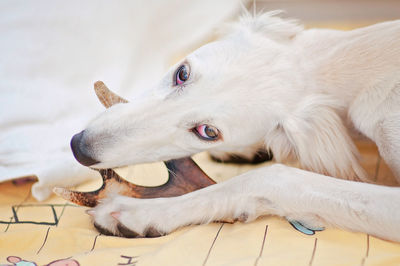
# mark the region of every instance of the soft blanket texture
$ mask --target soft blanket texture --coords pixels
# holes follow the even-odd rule
[[[73,185],[95,176],[95,173],[78,164],[73,157],[69,147],[69,142],[73,134],[82,130],[87,122],[97,114],[104,110],[93,93],[93,82],[103,79],[110,88],[129,99],[140,93],[160,79],[169,65],[210,37],[214,27],[234,15],[239,10],[239,1],[224,0],[220,1],[202,0],[187,2],[182,0],[162,1],[58,1],[42,0],[31,2],[19,0],[6,0],[0,2],[0,81],[0,181],[31,175],[38,176],[39,182],[33,186],[33,195],[36,199],[43,200],[51,194],[52,187]]]
[[[39,203],[30,195],[30,184],[17,187],[10,182],[0,183],[0,245],[0,265],[135,265],[175,266],[198,265],[259,265],[383,265],[387,266],[400,264],[400,244],[390,242],[359,233],[353,233],[336,229],[330,229],[308,236],[296,231],[286,220],[275,217],[266,217],[247,224],[240,223],[230,224],[214,223],[207,225],[185,227],[164,237],[149,239],[127,239],[101,235],[93,227],[89,217],[84,212],[86,208],[73,205],[57,197]],[[136,176],[135,182],[148,185],[156,185],[162,183],[168,175],[160,163],[143,166],[137,166],[119,173],[126,177]],[[249,171],[250,166],[222,165],[210,161],[205,153],[194,158],[205,170],[219,182],[245,171]],[[363,153],[364,165],[372,176],[376,175],[378,182],[390,180],[390,175],[386,166],[378,160],[376,146],[362,142],[359,146]],[[90,190],[100,185],[100,177],[96,180],[79,187],[80,190]],[[145,180],[146,176],[159,176],[158,180]],[[11,264],[9,260],[18,261],[21,264]]]
[[[68,142],[72,135],[80,130],[89,119],[103,109],[92,92],[92,83],[100,79],[105,81],[112,89],[129,99],[157,79],[167,66],[206,38],[212,27],[235,12],[237,4],[231,1],[192,1],[189,7],[183,0],[155,1],[40,1],[4,0],[0,2],[1,53],[0,58],[0,181],[34,174],[40,178],[31,191],[32,184],[16,185],[9,181],[0,183],[0,265],[175,265],[400,265],[400,245],[363,234],[331,229],[308,236],[297,231],[285,220],[274,217],[264,217],[248,224],[217,224],[185,227],[165,237],[150,239],[127,239],[101,235],[93,227],[85,208],[74,205],[54,196],[42,202],[35,200],[49,197],[52,185],[71,185],[92,177],[96,178],[77,188],[81,190],[92,190],[100,185],[100,176],[78,164],[71,155]],[[396,185],[386,165],[380,160],[375,146],[368,143],[357,143],[363,155],[363,165],[371,176],[381,183]],[[159,185],[167,178],[166,171],[159,163],[145,166],[137,166],[122,170],[122,175],[142,185]],[[206,172],[218,182],[249,170],[251,166],[224,165],[211,162],[204,153],[194,158]]]

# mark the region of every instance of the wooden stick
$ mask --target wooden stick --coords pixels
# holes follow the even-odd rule
[[[119,96],[110,90],[108,88],[102,81],[98,81],[94,83],[94,89],[97,96],[100,101],[104,107],[108,108],[115,104],[120,103],[125,103],[129,102],[125,99]]]
[[[167,168],[169,173],[168,181],[162,185],[153,187],[141,186],[133,184],[120,177],[113,169],[101,169],[99,171],[103,179],[103,185],[97,190],[90,192],[80,192],[62,188],[55,188],[54,192],[65,199],[82,206],[94,207],[98,204],[100,200],[113,193],[136,198],[153,198],[178,196],[215,184],[215,181],[208,177],[190,157],[180,159],[172,160],[165,162]]]

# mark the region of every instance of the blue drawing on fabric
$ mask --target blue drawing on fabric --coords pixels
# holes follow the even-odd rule
[[[304,234],[309,235],[314,235],[316,231],[322,231],[326,228],[322,227],[312,227],[303,225],[301,222],[293,220],[288,220],[289,223],[298,231]]]

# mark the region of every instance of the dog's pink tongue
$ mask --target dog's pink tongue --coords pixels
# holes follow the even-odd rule
[[[100,199],[104,198],[111,193],[118,193],[122,195],[139,198],[153,198],[178,196],[216,183],[203,172],[199,166],[189,157],[180,159],[172,160],[164,162],[169,171],[169,177],[167,182],[161,186],[151,187],[138,186],[127,181],[120,177],[116,172],[111,169],[103,169],[99,171],[103,179],[103,184],[98,190],[90,192],[83,192],[73,191],[63,188],[55,188],[54,192],[65,199],[84,206],[93,207],[97,205]],[[97,81],[94,85],[95,92],[102,104],[107,108],[118,103],[127,103],[128,101],[109,90],[103,82]]]

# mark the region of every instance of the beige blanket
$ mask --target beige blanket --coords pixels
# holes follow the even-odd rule
[[[172,266],[203,265],[368,265],[400,265],[400,244],[390,242],[360,233],[355,233],[329,228],[314,235],[305,235],[294,229],[286,220],[276,217],[264,217],[247,224],[239,223],[230,224],[222,223],[214,223],[207,225],[195,225],[182,228],[164,237],[149,239],[127,239],[101,235],[93,227],[89,217],[84,212],[86,208],[74,205],[54,196],[44,202],[37,202],[30,193],[30,184],[17,186],[10,182],[0,183],[0,265],[143,265]],[[388,168],[380,161],[375,145],[367,143],[358,143],[359,148],[362,152],[364,165],[372,176],[378,180],[393,184]],[[135,176],[135,182],[147,185],[156,185],[166,180],[167,173],[160,163],[126,169],[120,173],[132,180],[129,176]],[[194,158],[205,171],[219,182],[251,168],[250,166],[224,165],[211,162],[205,154],[200,154]],[[100,185],[100,179],[79,187],[82,190],[90,190]],[[148,176],[161,178],[149,180]]]

